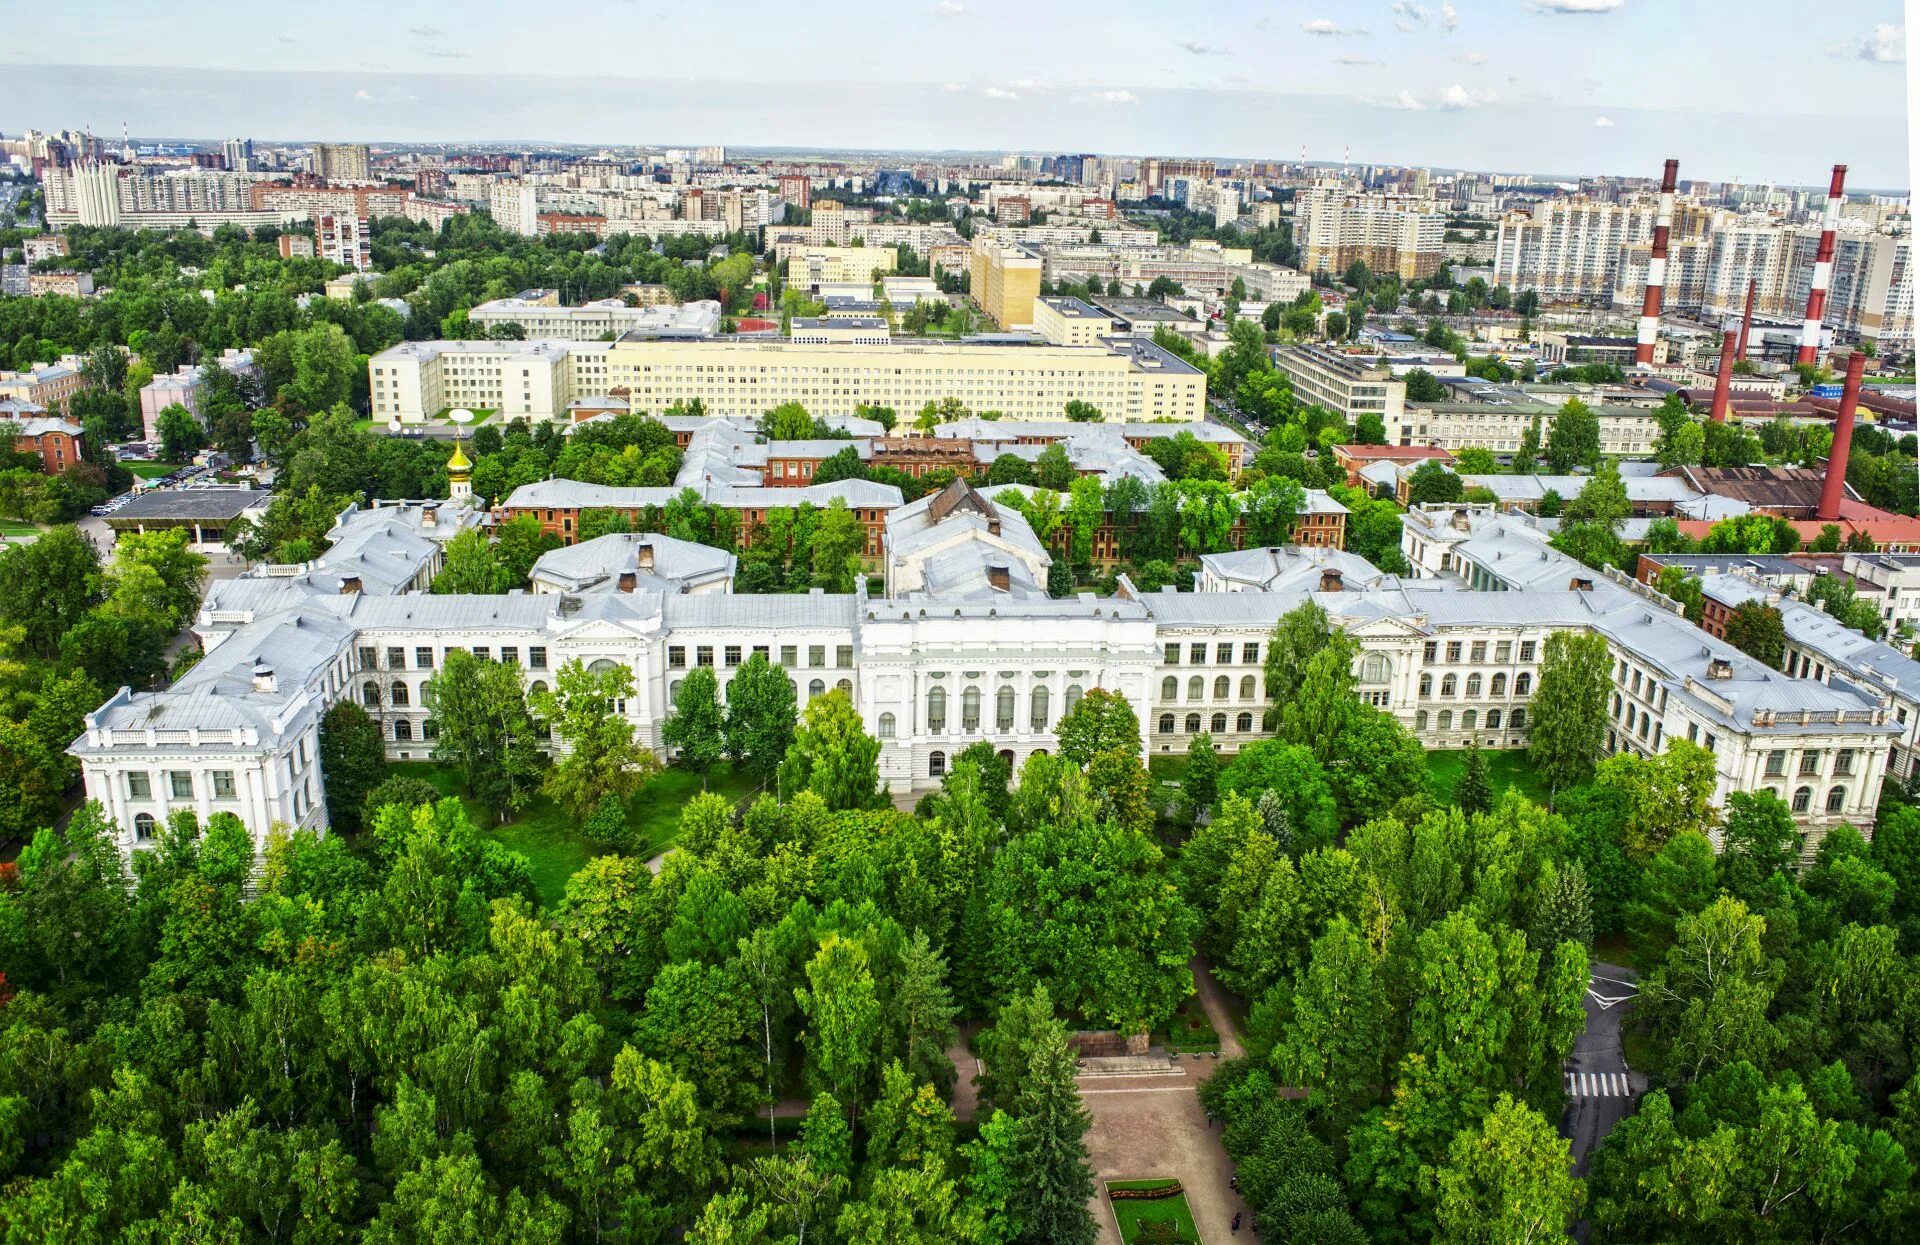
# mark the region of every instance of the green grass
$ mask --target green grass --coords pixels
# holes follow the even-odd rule
[[[1153,1034],[1153,1040],[1175,1053],[1196,1052],[1214,1052],[1220,1050],[1220,1039],[1197,995],[1190,996],[1179,1005],[1164,1031]]]
[[[1109,1199],[1119,1226],[1120,1238],[1125,1245],[1131,1245],[1139,1236],[1142,1224],[1158,1220],[1172,1220],[1177,1228],[1179,1241],[1193,1243],[1199,1240],[1192,1214],[1183,1193],[1171,1197],[1158,1199]],[[1106,1181],[1106,1189],[1155,1188],[1175,1183],[1169,1180]]]
[[[1524,750],[1505,751],[1488,749],[1482,752],[1488,761],[1489,775],[1496,799],[1511,787],[1530,799],[1544,804],[1548,797],[1548,789],[1531,768],[1529,754]],[[1431,791],[1436,801],[1444,805],[1452,802],[1454,789],[1464,771],[1465,749],[1430,750],[1426,753]]]
[[[467,427],[477,426],[490,420],[497,414],[497,408],[466,408],[471,410],[475,418]],[[447,422],[450,411],[460,408],[448,407],[431,416],[432,420]]]
[[[148,480],[160,478],[180,469],[185,464],[138,461],[123,461],[122,465],[139,478]]]
[[[1147,763],[1150,777],[1157,782],[1167,782],[1180,783],[1184,779],[1188,763],[1188,756],[1183,752],[1149,755]]]
[[[0,520],[0,534],[9,538],[34,535],[38,535],[46,529],[34,524],[9,520]]]
[[[567,881],[593,857],[604,852],[580,836],[577,822],[567,811],[543,794],[535,795],[527,807],[505,825],[496,825],[489,811],[468,796],[458,769],[433,762],[409,762],[390,765],[389,773],[425,780],[444,796],[460,799],[471,821],[507,847],[527,857],[540,901],[550,907],[563,897]],[[665,769],[647,782],[631,801],[627,814],[638,856],[645,859],[665,849],[678,837],[680,810],[702,789],[700,776],[676,767]],[[756,785],[744,773],[736,774],[730,764],[722,761],[709,773],[706,787],[736,802]]]

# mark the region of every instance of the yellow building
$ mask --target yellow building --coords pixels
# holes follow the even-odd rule
[[[1114,327],[1111,319],[1080,299],[1065,297],[1036,299],[1033,305],[1033,329],[1045,340],[1055,345],[1072,346],[1098,346],[1101,338],[1113,334]]]
[[[984,313],[1003,331],[1018,331],[1032,328],[1034,323],[1034,304],[1039,295],[1043,269],[1043,259],[1025,247],[979,238],[974,241],[971,256],[971,295]]]
[[[786,279],[788,286],[805,291],[822,284],[855,283],[870,285],[878,277],[895,271],[898,257],[894,248],[863,247],[805,246],[791,249],[787,260]]]

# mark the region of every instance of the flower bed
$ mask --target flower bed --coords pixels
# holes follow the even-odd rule
[[[1177,1180],[1165,1183],[1152,1185],[1137,1183],[1109,1185],[1109,1195],[1116,1200],[1156,1200],[1181,1195],[1184,1191],[1182,1186]]]

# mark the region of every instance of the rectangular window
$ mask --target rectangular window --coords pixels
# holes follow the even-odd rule
[[[1257,642],[1242,644],[1242,663],[1247,664],[1258,664],[1260,660],[1260,646]]]
[[[686,667],[686,651],[684,646],[670,646],[667,651],[667,663],[670,668],[680,669]]]
[[[396,646],[387,648],[387,668],[393,670],[401,670],[405,668],[405,648]]]
[[[853,667],[853,647],[849,645],[836,646],[836,668],[849,669]]]
[[[417,669],[434,669],[434,649],[428,645],[415,648],[415,664]]]
[[[1216,664],[1226,665],[1233,663],[1233,653],[1234,649],[1232,643],[1224,643],[1216,646]]]
[[[1189,658],[1190,664],[1197,666],[1206,664],[1207,645],[1203,644],[1191,644],[1189,651]]]
[[[536,646],[528,649],[528,664],[530,669],[543,670],[547,668],[547,651],[545,647]]]
[[[1164,659],[1166,665],[1180,665],[1181,647],[1178,643],[1169,643],[1164,646]]]
[[[1423,659],[1425,663],[1430,664],[1435,663],[1437,658],[1437,642],[1426,642],[1423,647]]]
[[[702,667],[711,667],[714,663],[712,646],[696,646],[695,659],[696,665]]]
[[[1800,761],[1799,774],[1805,776],[1810,776],[1820,774],[1822,755],[1818,750],[1810,750],[1803,753]]]
[[[1536,642],[1530,640],[1521,642],[1520,649],[1520,661],[1524,663],[1532,663],[1535,659]]]
[[[485,646],[475,646],[472,651],[474,656],[483,661],[490,660],[490,649]]]
[[[517,664],[519,655],[517,647],[504,647],[500,649],[500,661],[504,664]]]
[[[359,654],[360,668],[368,670],[375,669],[377,665],[377,650],[370,646],[359,647]]]
[[[1786,771],[1786,762],[1787,754],[1781,750],[1775,750],[1767,754],[1765,771],[1767,776],[1772,777],[1784,776]]]
[[[126,775],[128,796],[132,799],[144,800],[151,798],[151,791],[149,775],[144,772],[130,772]]]
[[[752,655],[765,659],[770,658],[770,648],[766,645],[756,645],[752,647]]]
[[[798,650],[796,645],[782,645],[780,651],[780,666],[793,669],[798,663]]]
[[[1486,643],[1482,641],[1472,643],[1470,651],[1470,662],[1474,664],[1483,664],[1486,659]]]
[[[1456,664],[1460,662],[1463,649],[1462,643],[1457,641],[1447,643],[1446,654],[1446,664]]]
[[[216,770],[211,773],[214,798],[219,799],[230,799],[234,797],[235,791],[234,775],[232,771],[222,770]]]
[[[1852,775],[1854,767],[1854,749],[1841,749],[1836,754],[1834,772],[1835,776],[1847,776]]]
[[[821,668],[826,665],[825,646],[821,645],[811,645],[808,650],[808,667],[813,668]]]
[[[1496,644],[1495,653],[1495,660],[1499,663],[1506,663],[1511,661],[1512,655],[1512,641],[1501,641]]]
[[[184,799],[192,798],[194,793],[193,778],[191,772],[181,771],[171,771],[169,775],[170,794],[175,798]]]
[[[737,667],[742,661],[742,647],[738,645],[727,645],[724,650],[724,662],[727,668]]]

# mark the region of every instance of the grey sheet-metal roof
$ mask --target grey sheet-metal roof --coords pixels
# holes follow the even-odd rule
[[[119,527],[144,521],[201,522],[230,522],[248,509],[267,504],[273,496],[272,491],[238,487],[210,487],[179,489],[151,489],[129,498],[107,521],[110,526]]]
[[[857,616],[859,599],[856,595],[823,593],[740,595],[714,593],[667,597],[662,603],[663,620],[668,628],[681,628],[824,629],[851,630]]]
[[[717,578],[731,578],[736,562],[735,555],[720,549],[659,534],[614,533],[545,552],[533,564],[530,577],[536,583],[551,583],[566,591],[613,590],[622,572],[630,572],[648,581],[635,587],[670,593],[683,592],[688,582],[707,582]],[[641,549],[650,550],[650,565],[641,567]]]

